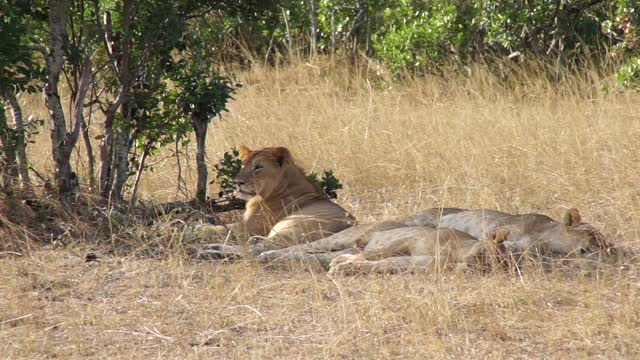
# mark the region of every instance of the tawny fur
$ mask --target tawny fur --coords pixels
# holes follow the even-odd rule
[[[337,256],[330,264],[330,274],[340,273],[367,272],[386,272],[407,271],[419,269],[427,271],[454,269],[458,271],[470,268],[480,268],[484,270],[501,263],[501,257],[500,246],[506,237],[507,231],[501,231],[497,234],[492,234],[487,241],[481,241],[470,235],[453,229],[445,228],[413,227],[403,227],[394,229],[372,233],[363,251],[358,254]]]
[[[469,234],[475,237],[481,238],[487,233],[503,228],[509,230],[509,238],[505,243],[515,251],[535,250],[544,254],[565,256],[570,255],[584,256],[609,254],[614,251],[613,247],[597,229],[582,221],[579,211],[573,207],[566,212],[562,222],[556,221],[547,216],[539,214],[530,214],[514,215],[494,210],[482,209],[462,211],[454,211],[444,215],[435,221],[431,215],[419,216],[415,215],[399,221],[415,222],[417,216],[424,226],[435,226],[449,227]]]
[[[509,234],[501,246],[502,251],[518,253],[534,253],[551,256],[562,256],[575,255],[588,258],[613,255],[617,252],[594,227],[582,222],[578,209],[570,209],[566,214],[562,223],[540,214],[513,215],[494,210],[467,210],[455,208],[435,208],[425,210],[400,220],[357,226],[315,242],[299,245],[284,249],[266,252],[260,255],[259,261],[269,263],[286,260],[304,260],[315,261],[328,268],[331,261],[338,256],[356,254],[365,249],[374,234],[396,229],[419,226],[429,228],[445,227],[457,230],[478,239],[483,239],[504,229]],[[407,264],[413,264],[418,260],[405,258]],[[379,241],[393,241],[392,237],[388,236]]]
[[[329,200],[315,184],[308,180],[302,169],[296,165],[288,149],[282,147],[268,148],[252,151],[243,145],[240,150],[243,167],[235,180],[239,196],[248,200],[242,219],[238,222],[225,226],[207,226],[199,229],[199,236],[206,237],[224,235],[229,231],[241,238],[256,236],[264,238],[260,245],[262,249],[276,249],[314,241],[343,230],[353,225],[355,220],[346,210]]]

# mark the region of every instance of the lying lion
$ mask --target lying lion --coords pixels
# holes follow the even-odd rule
[[[267,148],[253,151],[245,146],[240,146],[240,155],[243,165],[235,181],[239,197],[248,200],[242,219],[238,222],[224,226],[205,226],[199,230],[199,237],[210,238],[214,236],[226,235],[230,232],[239,237],[246,239],[252,237],[259,240],[253,247],[253,251],[258,253],[270,249],[277,249],[317,240],[350,227],[355,223],[354,217],[341,207],[328,199],[320,188],[308,179],[302,169],[296,165],[288,149],[281,147]],[[242,255],[244,249],[220,244],[211,244],[207,250],[200,252],[201,256],[211,255],[215,256]]]
[[[313,242],[305,243],[282,249],[266,251],[258,256],[258,261],[265,263],[277,261],[308,261],[312,263],[317,263],[323,267],[328,269],[330,263],[335,257],[346,254],[354,254],[358,253],[364,249],[374,234],[411,226],[424,226],[421,224],[412,223],[409,221],[387,221],[377,223],[353,226],[340,232]],[[454,213],[463,209],[448,209],[431,209],[421,212],[421,222],[437,223],[438,219],[447,214]],[[425,226],[429,228],[434,228],[435,226],[429,225]]]
[[[326,238],[307,244],[302,244],[289,248],[264,252],[258,256],[258,262],[269,263],[296,260],[305,260],[317,263],[329,269],[331,273],[342,272],[352,273],[362,271],[391,272],[419,269],[444,269],[453,267],[458,270],[468,268],[487,268],[498,263],[502,263],[509,257],[507,249],[503,244],[507,237],[508,231],[502,230],[487,236],[487,240],[481,241],[466,233],[448,228],[438,228],[419,226],[407,226],[400,222],[383,222],[381,223],[355,226]]]
[[[556,221],[547,216],[539,214],[531,214],[513,215],[495,210],[481,209],[476,210],[444,209],[447,213],[438,219],[434,219],[432,210],[427,210],[399,221],[407,225],[439,226],[452,228],[469,234],[480,239],[487,233],[494,232],[498,229],[508,229],[509,237],[505,244],[515,251],[525,251],[535,249],[537,253],[549,255],[569,256],[574,255],[580,256],[605,255],[610,255],[614,252],[614,248],[596,228],[589,224],[583,222],[578,209],[572,208],[566,212],[562,222]]]
[[[441,227],[453,229],[477,239],[487,238],[502,230],[505,237],[501,239],[504,250],[515,253],[532,252],[549,256],[559,256],[563,257],[573,255],[584,257],[615,254],[615,250],[593,226],[582,222],[579,212],[575,208],[568,211],[563,222],[557,222],[546,216],[538,214],[513,215],[493,210],[467,210],[455,208],[435,208],[426,210],[400,220],[373,224],[355,226],[341,232],[314,242],[283,249],[264,252],[257,258],[261,262],[268,263],[277,261],[296,260],[310,260],[328,268],[335,258],[351,259],[347,255],[354,255],[366,250],[370,240],[376,239],[377,244],[393,243],[396,229],[400,234],[402,228],[411,228],[410,232],[418,232],[417,228],[424,228],[425,233]],[[420,263],[420,259],[410,259],[406,257],[402,259],[406,263]]]
[[[452,269],[459,271],[469,269],[485,271],[492,269],[499,265],[507,265],[510,259],[510,254],[502,244],[508,235],[508,231],[502,230],[492,234],[486,239],[482,241],[466,233],[447,228],[411,227],[402,227],[394,229],[376,232],[370,235],[367,244],[362,252],[357,254],[346,254],[338,256],[331,261],[329,274],[363,272],[387,272],[410,271],[418,269],[429,271]]]

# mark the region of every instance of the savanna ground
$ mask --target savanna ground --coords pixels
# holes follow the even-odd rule
[[[220,263],[194,261],[188,252],[194,241],[187,228],[164,226],[164,230],[137,228],[104,234],[88,227],[65,239],[65,245],[26,247],[20,254],[4,253],[0,258],[0,356],[7,358],[72,357],[129,358],[519,358],[637,358],[640,353],[640,270],[632,258],[615,265],[602,264],[588,271],[532,271],[521,276],[506,274],[426,274],[364,275],[332,278],[302,265],[284,270],[264,269],[251,261]],[[600,91],[607,82],[588,69],[552,83],[535,72],[511,72],[506,82],[479,68],[470,68],[468,76],[430,77],[390,82],[373,67],[364,69],[320,63],[295,65],[284,69],[255,69],[238,75],[244,84],[221,121],[216,121],[209,135],[209,160],[212,166],[225,150],[243,143],[251,147],[286,145],[308,171],[332,168],[345,185],[337,201],[364,223],[395,218],[432,206],[484,207],[513,212],[540,212],[558,219],[566,208],[579,207],[585,220],[602,229],[618,246],[640,251],[640,175],[637,164],[640,148],[640,95]],[[176,198],[177,165],[173,159],[156,157],[155,171],[143,177],[142,199],[161,201]],[[38,169],[51,169],[48,138],[44,135],[30,149],[31,158]],[[99,251],[99,262],[84,262],[86,252]],[[195,172],[189,170],[186,180],[195,181]],[[43,109],[33,104],[31,111],[42,114]],[[162,248],[153,257],[148,248]],[[76,164],[83,171],[82,155]],[[36,99],[23,99],[27,106]]]

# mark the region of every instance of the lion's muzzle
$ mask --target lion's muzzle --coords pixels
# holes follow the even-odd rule
[[[251,189],[247,186],[245,181],[241,179],[235,179],[234,181],[236,197],[237,197],[244,200],[248,200],[256,195],[256,192]]]

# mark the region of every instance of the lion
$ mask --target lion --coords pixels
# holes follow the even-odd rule
[[[425,226],[440,227],[449,227],[469,234],[480,239],[487,233],[503,228],[509,230],[509,239],[504,243],[515,251],[526,251],[534,249],[539,253],[554,256],[569,256],[592,257],[596,255],[610,255],[615,251],[613,247],[597,229],[591,225],[583,222],[579,210],[571,207],[565,214],[562,222],[558,222],[547,216],[535,213],[514,215],[495,210],[483,209],[470,210],[452,209],[442,209],[446,213],[438,219],[434,219],[431,209],[399,221],[409,225],[419,223]]]
[[[586,258],[591,258],[615,254],[616,250],[609,244],[601,233],[591,225],[582,222],[578,209],[570,209],[565,215],[564,222],[557,222],[545,215],[535,214],[513,215],[495,210],[484,209],[468,210],[457,208],[431,208],[399,220],[356,226],[317,241],[278,250],[268,251],[258,257],[259,262],[274,263],[290,260],[304,260],[316,263],[325,268],[329,268],[331,261],[339,256],[358,254],[366,248],[373,235],[377,233],[391,234],[390,230],[420,227],[430,229],[445,227],[465,233],[477,239],[484,239],[504,228],[509,234],[502,243],[503,249],[514,254],[535,253],[547,256],[564,257],[573,255]],[[377,243],[385,242],[383,237],[378,237]],[[391,236],[387,241],[394,241]]]
[[[404,271],[411,271],[419,269],[428,271],[453,269],[457,271],[472,269],[487,271],[499,266],[507,265],[510,258],[508,252],[503,244],[509,232],[503,229],[491,234],[482,241],[466,233],[448,228],[434,228],[419,226],[410,226],[371,233],[363,252],[356,254],[344,254],[336,257],[331,261],[329,275],[340,273],[371,272],[386,273]]]
[[[200,236],[205,237],[213,235],[228,235],[229,232],[238,237],[258,239],[253,245],[252,251],[257,253],[271,249],[277,249],[314,241],[350,227],[355,224],[355,218],[343,208],[330,200],[318,186],[307,178],[304,172],[295,162],[289,150],[284,147],[274,147],[252,150],[242,144],[240,148],[240,155],[243,165],[235,180],[236,192],[240,198],[248,200],[244,214],[239,222],[221,226],[207,226],[199,230]],[[243,253],[242,249],[214,243],[200,255],[223,256]]]
[[[464,210],[461,209],[435,208],[420,212],[420,219],[414,220],[388,221],[354,226],[332,235],[316,241],[281,249],[266,251],[258,256],[258,261],[267,264],[291,261],[303,261],[319,265],[327,270],[331,261],[338,256],[357,254],[365,249],[374,234],[381,233],[401,228],[414,227],[422,227],[435,228],[430,223],[437,223],[442,216],[448,214]]]

